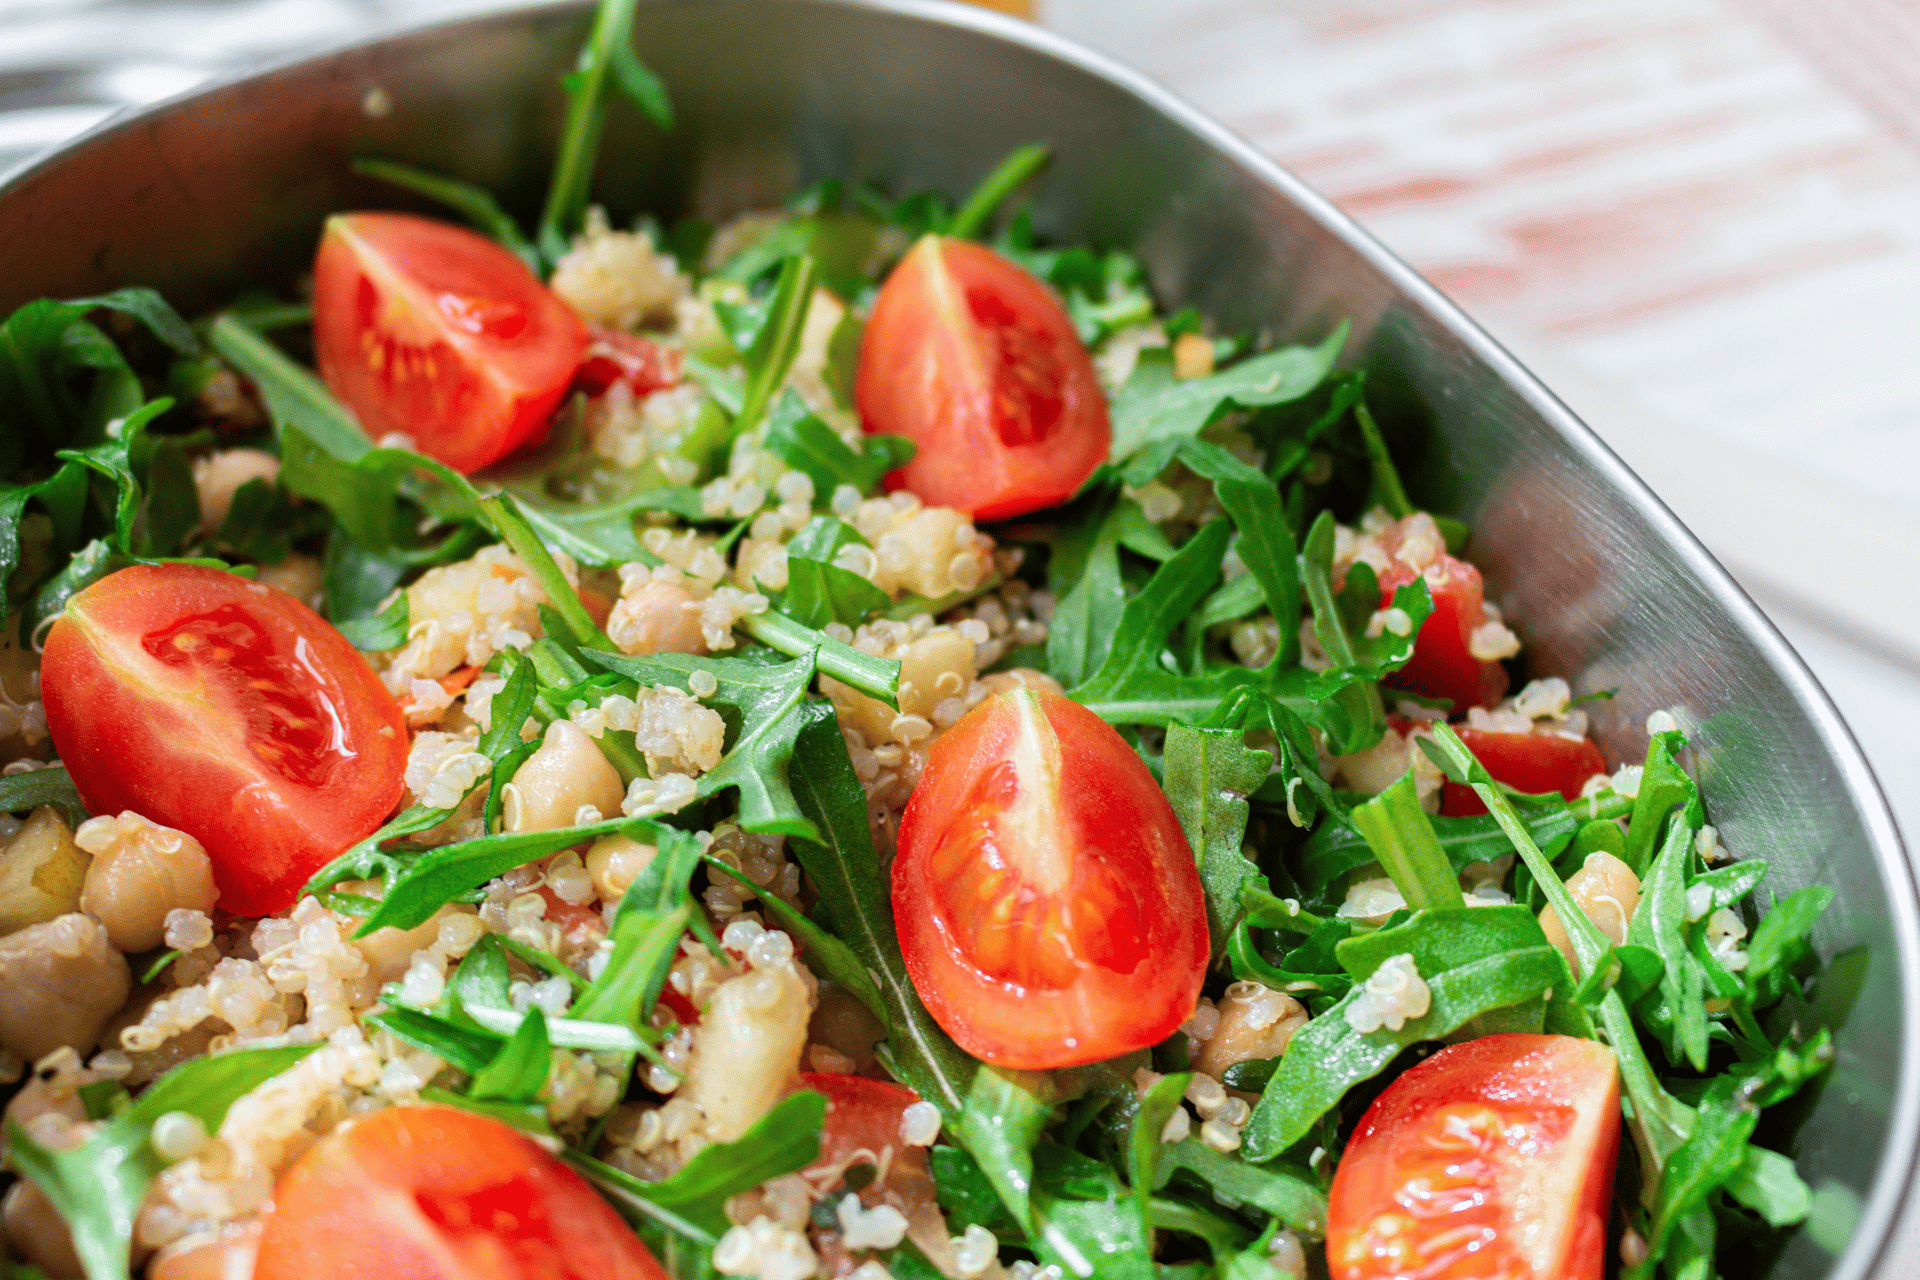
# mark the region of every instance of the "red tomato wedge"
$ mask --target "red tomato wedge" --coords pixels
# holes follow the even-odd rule
[[[48,727],[85,805],[97,815],[130,810],[195,836],[210,854],[222,909],[251,917],[290,907],[306,879],[344,848],[375,830],[401,799],[409,742],[403,713],[361,654],[317,614],[285,592],[217,569],[173,564],[122,569],[74,596],[48,636],[41,672]]]
[[[971,1054],[995,1065],[1038,1070],[1100,1061],[1156,1043],[1171,1033],[1194,1009],[1210,952],[1204,904],[1195,862],[1173,811],[1146,766],[1114,729],[1077,703],[1056,694],[1021,689],[988,698],[936,741],[903,816],[892,878],[892,901],[906,962],[916,989],[935,1019]]]
[[[1456,730],[1465,744],[1496,781],[1528,794],[1558,792],[1568,799],[1577,798],[1588,778],[1607,771],[1605,757],[1597,745],[1587,739],[1576,740],[1550,734],[1513,734],[1461,727]],[[1447,781],[1443,788],[1442,813],[1448,816],[1469,816],[1488,812],[1472,788]]]
[[[1413,657],[1404,667],[1383,679],[1386,686],[1427,696],[1451,699],[1456,717],[1472,706],[1492,707],[1504,696],[1510,680],[1501,663],[1476,659],[1469,650],[1473,631],[1486,622],[1482,579],[1477,567],[1444,553],[1423,574],[1397,562],[1380,576],[1384,607],[1390,604],[1394,590],[1424,575],[1433,599],[1433,609],[1419,631]]]
[[[463,473],[477,470],[543,435],[560,400],[571,384],[589,343],[588,327],[509,251],[477,233],[437,220],[389,213],[353,213],[328,218],[315,264],[313,335],[319,372],[373,438],[397,431],[412,437],[420,451]]]
[[[349,1123],[322,1140],[279,1179],[262,1234],[253,1280],[666,1280],[660,1265],[609,1205],[574,1171],[522,1134],[500,1121],[443,1106],[396,1106]]]
[[[830,1190],[850,1166],[865,1162],[886,1173],[863,1186],[859,1198],[869,1207],[887,1203],[907,1217],[909,1236],[932,1257],[951,1252],[946,1221],[938,1209],[936,1189],[925,1147],[906,1143],[902,1135],[902,1118],[907,1108],[921,1100],[917,1093],[895,1084],[856,1075],[837,1073],[805,1073],[795,1087],[819,1092],[828,1100],[819,1157],[801,1173],[817,1186]],[[850,1274],[856,1261],[836,1239],[830,1250],[822,1240],[822,1253],[835,1275]]]
[[[867,432],[906,435],[918,445],[917,455],[888,482],[909,489],[929,505],[952,506],[986,522],[1061,504],[1107,456],[1112,435],[1107,405],[1092,362],[1067,313],[1046,285],[992,250],[973,242],[929,235],[920,240],[886,279],[865,330],[856,379],[856,403]]]
[[[1395,1079],[1366,1112],[1340,1160],[1330,1193],[1327,1257],[1333,1280],[1599,1280],[1603,1274],[1608,1214],[1619,1140],[1620,1112],[1617,1066],[1611,1050],[1600,1042],[1561,1036],[1504,1033],[1445,1048]]]

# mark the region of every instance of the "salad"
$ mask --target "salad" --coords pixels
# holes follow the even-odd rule
[[[1348,328],[1268,349],[1158,304],[1126,251],[1039,242],[1016,194],[1048,157],[1023,146],[962,200],[831,182],[722,223],[615,222],[589,195],[604,120],[622,96],[670,129],[668,95],[631,47],[632,0],[606,0],[580,61],[549,195],[531,234],[484,191],[385,156],[355,162],[463,220],[364,210],[329,217],[298,295],[259,292],[189,324],[150,289],[26,305],[0,323],[0,1076],[8,1080],[4,1219],[15,1273],[48,1277],[629,1276],[995,1280],[1743,1276],[1763,1273],[1813,1202],[1790,1157],[1798,1110],[1831,1066],[1831,1000],[1809,937],[1832,893],[1766,894],[1766,863],[1723,847],[1689,773],[1685,712],[1655,713],[1644,760],[1609,762],[1586,732],[1593,698],[1525,667],[1524,626],[1487,599],[1462,523],[1420,507],[1405,433],[1371,413],[1363,371],[1339,367]]]

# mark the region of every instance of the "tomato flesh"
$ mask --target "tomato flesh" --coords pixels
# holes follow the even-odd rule
[[[681,354],[640,335],[629,334],[590,324],[591,342],[576,375],[575,387],[591,396],[601,395],[617,383],[624,382],[636,398],[678,385],[681,374]]]
[[[1618,1068],[1611,1050],[1599,1042],[1562,1036],[1504,1034],[1448,1047],[1410,1069],[1389,1085],[1362,1118],[1337,1167],[1329,1198],[1328,1265],[1335,1280],[1600,1280],[1605,1265],[1607,1220],[1620,1132]]]
[[[921,239],[883,283],[863,337],[856,382],[856,402],[866,431],[909,436],[919,451],[888,483],[909,489],[928,504],[958,508],[981,520],[1001,519],[1059,504],[1069,498],[1107,455],[1112,437],[1107,403],[1088,353],[1066,312],[1047,286],[993,250],[969,241],[929,235]]]
[[[1538,795],[1556,791],[1569,800],[1577,798],[1586,782],[1596,774],[1607,772],[1605,757],[1598,746],[1586,738],[1577,740],[1550,734],[1514,734],[1460,727],[1456,730],[1467,747],[1497,781],[1524,793]],[[1442,813],[1448,816],[1469,816],[1488,812],[1473,788],[1448,781],[1443,788]]]
[[[221,908],[239,915],[264,915],[288,908],[307,879],[341,850],[376,829],[401,798],[409,742],[403,712],[358,651],[313,611],[283,591],[208,567],[173,564],[122,569],[74,596],[48,636],[41,669],[48,727],[83,801],[93,813],[114,814],[130,809],[196,837],[210,855]]]
[[[1162,1040],[1193,1012],[1210,947],[1200,884],[1190,849],[1166,798],[1135,751],[1095,714],[1059,695],[1022,689],[988,698],[936,741],[902,819],[892,883],[893,906],[909,973],[933,1017],[971,1054],[995,1065],[1038,1070],[1100,1061]]]
[[[886,1171],[860,1190],[861,1201],[869,1207],[887,1203],[908,1219],[908,1236],[932,1257],[951,1252],[946,1220],[938,1209],[936,1188],[925,1147],[906,1144],[902,1136],[902,1118],[907,1108],[920,1101],[918,1094],[897,1084],[844,1073],[805,1073],[796,1088],[817,1091],[827,1099],[819,1157],[801,1173],[817,1186],[830,1190],[849,1167],[866,1161]],[[822,1238],[822,1256],[835,1276],[850,1274],[858,1262],[835,1238],[832,1247]]]
[[[1379,577],[1383,608],[1390,605],[1395,590],[1424,576],[1432,596],[1433,608],[1417,636],[1415,651],[1408,663],[1382,680],[1387,687],[1431,697],[1452,699],[1454,715],[1459,716],[1472,706],[1492,707],[1504,696],[1510,679],[1501,663],[1476,659],[1470,649],[1473,631],[1488,621],[1485,609],[1483,581],[1477,567],[1444,553],[1423,572],[1395,560]]]
[[[443,1106],[397,1106],[363,1117],[325,1137],[281,1177],[265,1222],[253,1275],[256,1280],[664,1280],[665,1273],[643,1244],[578,1174],[522,1134],[498,1120]]]
[[[389,213],[353,213],[328,218],[315,264],[313,333],[321,377],[374,438],[398,431],[411,437],[420,451],[463,473],[474,471],[545,434],[555,408],[572,382],[590,340],[585,324],[512,253],[479,234],[436,220]]]

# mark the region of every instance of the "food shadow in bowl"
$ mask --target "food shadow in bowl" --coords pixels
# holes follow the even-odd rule
[[[1725,844],[1738,856],[1767,858],[1773,894],[1824,882],[1836,895],[1817,932],[1838,1056],[1793,1152],[1817,1199],[1813,1225],[1793,1237],[1773,1274],[1842,1277],[1901,1273],[1890,1252],[1920,1123],[1920,919],[1912,876],[1887,808],[1855,744],[1809,673],[1728,576],[1600,441],[1433,289],[1307,188],[1220,128],[1139,77],[1031,26],[955,4],[838,0],[681,0],[641,6],[635,41],[672,92],[679,124],[665,135],[623,107],[613,113],[594,189],[616,214],[728,214],[773,202],[822,177],[875,181],[893,190],[964,190],[1014,146],[1038,139],[1056,158],[1031,190],[1035,229],[1044,237],[1125,247],[1140,255],[1162,304],[1195,306],[1223,332],[1250,329],[1273,341],[1321,337],[1342,318],[1355,326],[1346,361],[1366,368],[1386,420],[1423,462],[1405,468],[1420,500],[1475,527],[1470,554],[1525,643],[1530,672],[1566,676],[1576,692],[1619,691],[1592,709],[1595,735],[1615,764],[1643,757],[1648,713],[1670,709],[1695,736],[1691,760]],[[581,2],[501,13],[356,45],[213,87],[104,126],[17,175],[0,193],[0,314],[36,296],[82,296],[133,283],[157,286],[189,315],[263,282],[289,286],[307,266],[324,214],[352,207],[407,207],[404,195],[350,173],[352,155],[374,150],[484,185],[530,214],[544,185],[565,108],[557,78],[570,66],[591,13]]]

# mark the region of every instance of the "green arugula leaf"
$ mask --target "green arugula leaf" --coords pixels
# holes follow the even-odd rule
[[[363,1021],[391,1034],[397,1039],[433,1054],[470,1075],[478,1075],[500,1054],[504,1042],[500,1035],[482,1028],[465,1026],[452,1020],[409,1008],[396,1007],[365,1015]]]
[[[1414,774],[1411,770],[1375,797],[1355,807],[1349,816],[1377,859],[1395,883],[1409,907],[1418,910],[1429,908],[1461,908],[1465,906],[1456,872],[1419,801]]]
[[[208,329],[209,342],[224,359],[256,384],[277,430],[283,434],[283,481],[303,496],[321,497],[304,492],[287,479],[285,469],[288,461],[285,432],[295,427],[311,446],[329,457],[350,465],[374,447],[371,440],[315,373],[291,359],[251,324],[230,311],[216,316]]]
[[[405,644],[410,620],[408,597],[404,591],[396,595],[392,602],[371,616],[341,619],[334,624],[354,647],[363,651],[382,652],[396,649]]]
[[[666,653],[638,657],[593,650],[584,655],[596,664],[647,686],[664,684],[687,691],[691,672],[703,671],[715,677],[717,691],[701,700],[721,711],[728,722],[727,750],[719,765],[697,778],[697,794],[704,798],[729,788],[737,789],[740,799],[739,824],[748,831],[814,836],[813,824],[799,811],[789,786],[789,766],[795,739],[806,719],[807,692],[816,672],[812,654],[782,663],[741,658],[706,658]]]
[[[1099,669],[1108,656],[1127,601],[1118,552],[1123,532],[1135,522],[1138,504],[1125,499],[1107,506],[1095,506],[1090,518],[1064,530],[1054,545],[1048,569],[1050,586],[1059,602],[1047,638],[1047,670],[1066,687],[1077,686]]]
[[[1743,975],[1749,983],[1755,983],[1780,965],[1790,946],[1804,938],[1833,900],[1834,892],[1829,886],[1813,885],[1796,891],[1774,905],[1759,922],[1747,947],[1748,965]]]
[[[1243,462],[1219,446],[1194,439],[1179,439],[1177,456],[1190,470],[1214,482],[1215,496],[1234,523],[1239,536],[1234,548],[1259,584],[1272,617],[1281,621],[1279,650],[1274,659],[1275,667],[1291,666],[1298,659],[1298,630],[1287,623],[1300,615],[1300,585],[1297,547],[1277,490],[1265,474]]]
[[[1692,845],[1692,831],[1684,821],[1673,821],[1666,841],[1643,882],[1641,899],[1629,925],[1628,941],[1658,953],[1665,967],[1659,986],[1660,999],[1666,1015],[1664,1037],[1668,1054],[1676,1061],[1683,1057],[1698,1071],[1705,1071],[1708,1046],[1708,1017],[1704,1005],[1704,972],[1688,946],[1686,871]],[[1664,812],[1650,820],[1658,824],[1665,816]]]
[[[1247,798],[1268,778],[1273,762],[1273,753],[1247,748],[1241,730],[1196,729],[1178,722],[1168,727],[1164,758],[1164,789],[1199,865],[1205,894],[1214,958],[1223,954],[1227,938],[1243,912],[1243,890],[1250,883],[1263,890],[1267,880],[1242,850],[1250,808]]]
[[[0,812],[21,813],[47,804],[59,809],[70,827],[76,827],[90,816],[81,800],[64,764],[54,763],[47,766],[0,778]]]
[[[1207,377],[1178,380],[1167,379],[1131,380],[1114,396],[1111,459],[1121,462],[1143,447],[1159,439],[1197,436],[1202,429],[1234,407],[1255,408],[1292,402],[1308,394],[1324,381],[1346,342],[1350,327],[1344,322],[1317,346],[1291,346],[1254,355]]]
[[[1051,158],[1047,148],[1037,143],[1028,143],[1014,149],[981,183],[963,204],[945,229],[945,233],[956,238],[972,237],[979,234],[993,214],[1011,193],[1035,175]]]
[[[1294,1037],[1246,1127],[1243,1146],[1247,1160],[1263,1162],[1277,1157],[1309,1133],[1317,1121],[1353,1087],[1381,1072],[1404,1047],[1426,1040],[1441,1039],[1487,1013],[1537,1000],[1550,988],[1569,984],[1565,962],[1524,907],[1459,908],[1423,911],[1405,924],[1347,940],[1337,947],[1341,962],[1359,983],[1392,955],[1410,953],[1431,994],[1429,1011],[1395,1031],[1384,1027],[1363,1034],[1346,1021],[1346,1011],[1365,994],[1358,985],[1325,1013],[1309,1021]]]
[[[706,1145],[676,1173],[659,1182],[647,1183],[578,1153],[569,1151],[566,1158],[598,1185],[617,1187],[626,1197],[635,1197],[663,1210],[716,1240],[730,1225],[723,1208],[727,1198],[808,1166],[819,1157],[821,1131],[827,1100],[816,1091],[800,1090],[787,1096],[735,1142]]]
[[[755,883],[743,873],[716,858],[707,855],[706,861],[710,874],[717,871],[733,879],[743,891],[758,899],[779,926],[799,940],[806,952],[809,966],[821,971],[860,1000],[884,1027],[888,1021],[888,1010],[878,983],[850,946],[774,893]]]
[[[632,25],[637,0],[609,0],[598,7],[588,41],[583,45],[575,70],[561,81],[568,96],[568,111],[550,185],[534,237],[537,248],[550,266],[569,250],[568,238],[580,227],[586,210],[593,171],[608,111],[616,90],[631,98],[662,130],[672,127],[671,107],[662,84],[642,64],[632,47]]]
[[[471,1097],[523,1104],[534,1101],[545,1086],[552,1064],[551,1047],[548,1037],[546,1018],[540,1009],[536,1007],[528,1010],[518,1029],[489,1063],[474,1075],[469,1091]]]
[[[835,717],[830,712],[813,716],[797,736],[790,778],[796,800],[819,834],[792,840],[788,848],[819,893],[823,921],[852,951],[878,991],[888,1035],[882,1056],[891,1074],[939,1108],[950,1125],[960,1116],[976,1065],[933,1020],[920,1001],[905,966],[893,920],[887,879],[873,844],[866,800]]]
[[[148,1141],[152,1123],[167,1112],[182,1111],[199,1119],[209,1131],[217,1131],[231,1104],[260,1084],[294,1065],[317,1044],[237,1051],[194,1059],[166,1073],[136,1102],[79,1147],[59,1151],[40,1146],[14,1119],[7,1122],[13,1163],[20,1173],[41,1188],[67,1223],[75,1250],[90,1280],[126,1280],[135,1219],[151,1183],[166,1165]]]
[[[1162,1133],[1173,1114],[1181,1108],[1186,1090],[1192,1079],[1192,1072],[1163,1075],[1139,1098],[1139,1106],[1133,1120],[1127,1148],[1127,1175],[1140,1210],[1143,1226],[1150,1222],[1152,1194],[1157,1185],[1165,1180],[1159,1173],[1159,1161],[1163,1150]]]
[[[1286,1227],[1316,1237],[1325,1233],[1328,1207],[1325,1194],[1306,1171],[1281,1161],[1258,1167],[1237,1156],[1215,1152],[1194,1137],[1162,1148],[1155,1189],[1163,1188],[1176,1171],[1186,1169],[1204,1183],[1220,1203],[1230,1208],[1251,1204],[1273,1215]]]
[[[691,834],[660,827],[655,857],[625,890],[610,932],[613,948],[606,968],[578,999],[571,1012],[576,1019],[640,1028],[654,1007],[680,943],[697,910],[688,885],[701,858],[700,841]]]
[[[1045,1096],[1051,1089],[1046,1075],[1013,1071],[982,1064],[976,1071],[957,1124],[957,1133],[1016,1221],[1032,1236],[1037,1228],[1032,1203],[1034,1147],[1053,1110]]]
[[[1624,859],[1637,876],[1645,877],[1655,849],[1665,829],[1664,820],[1668,811],[1682,805],[1687,826],[1697,831],[1704,822],[1704,813],[1696,785],[1677,762],[1677,753],[1687,745],[1685,735],[1670,731],[1651,735],[1646,758],[1627,835],[1627,853]]]
[[[809,254],[800,254],[783,260],[766,317],[749,349],[742,354],[748,372],[740,411],[734,416],[733,431],[736,436],[759,425],[797,356],[806,316],[813,299],[818,266]]]
[[[792,657],[811,656],[821,675],[830,676],[897,710],[900,663],[896,660],[875,658],[777,612],[744,615],[736,625],[741,631],[769,648]]]
[[[830,426],[811,411],[795,392],[786,390],[769,414],[764,448],[809,476],[822,500],[841,484],[851,484],[864,495],[873,492],[883,476],[910,461],[917,449],[911,440],[901,436],[879,435],[866,436],[859,451],[846,444]]]
[[[854,627],[873,614],[883,612],[893,603],[890,596],[866,578],[833,564],[794,556],[790,551],[788,559],[788,586],[775,599],[776,607],[803,626],[818,630],[836,622]]]

